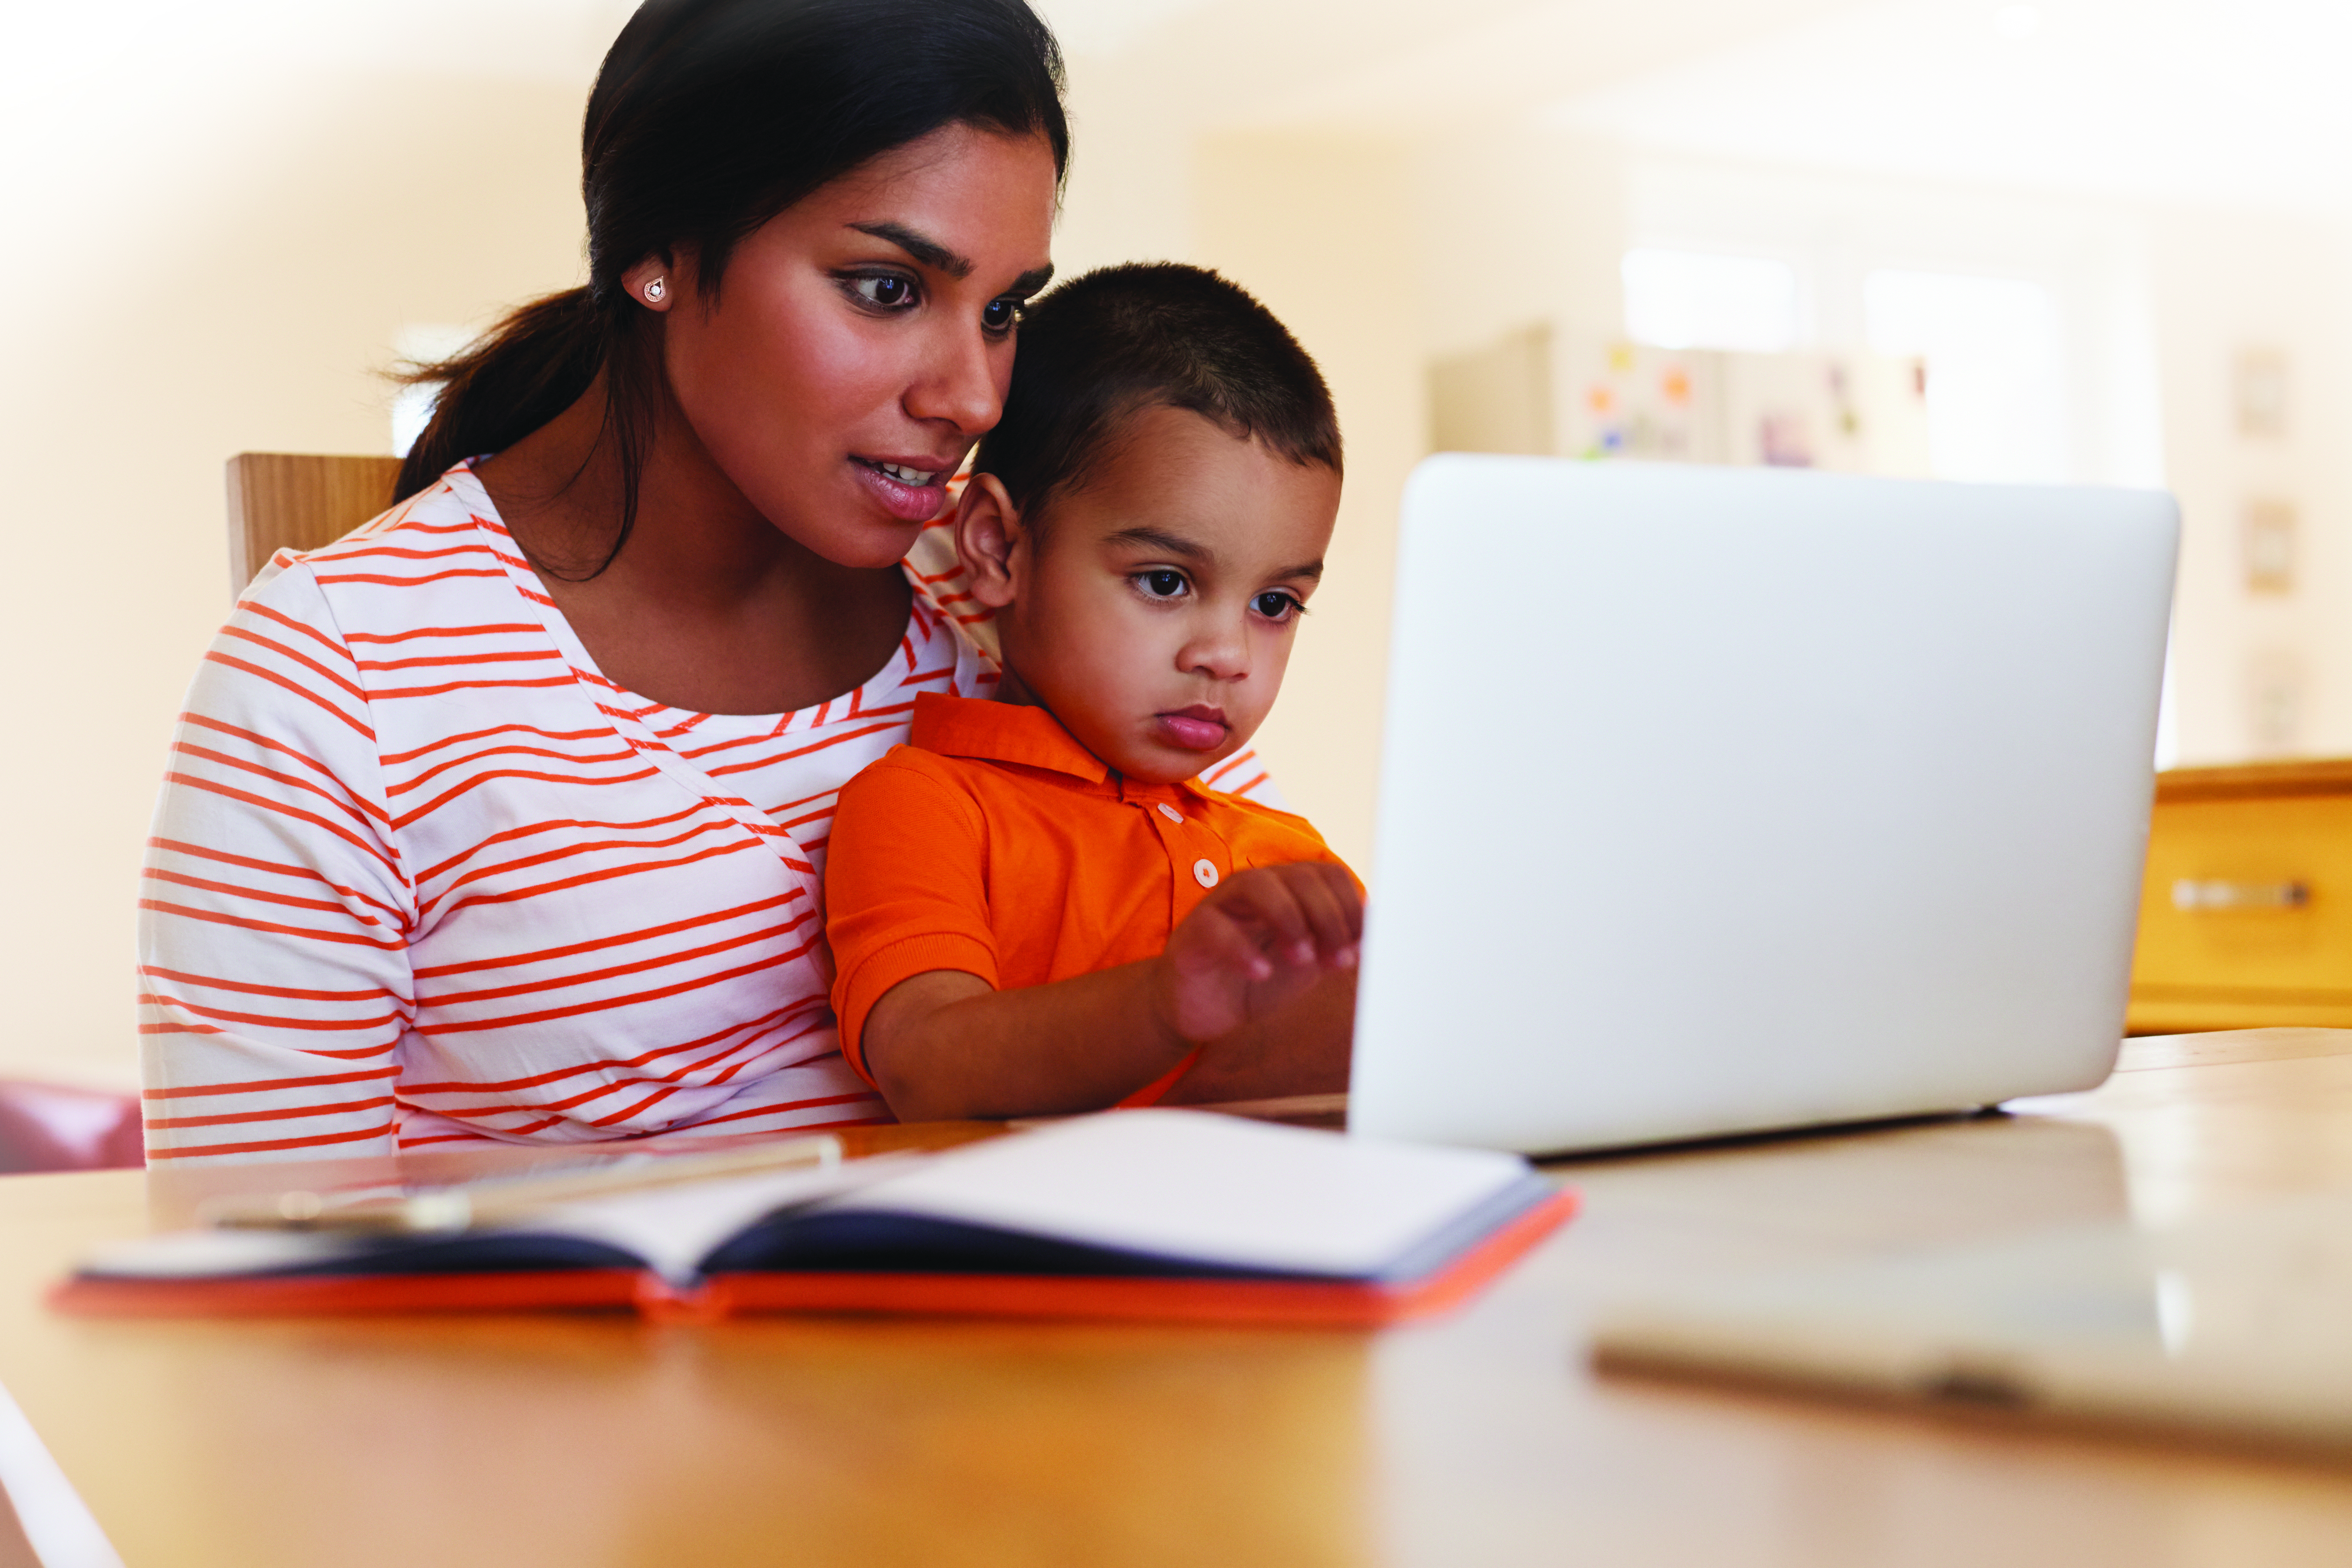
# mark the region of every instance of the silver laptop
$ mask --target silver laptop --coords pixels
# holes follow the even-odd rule
[[[1927,483],[1807,473],[1443,454],[1415,471],[1403,500],[1378,834],[1348,1120],[1352,1131],[1545,1153],[1958,1110],[2096,1085],[2111,1068],[2122,1029],[2152,785],[2154,739],[2178,533],[2177,508],[2163,493]]]

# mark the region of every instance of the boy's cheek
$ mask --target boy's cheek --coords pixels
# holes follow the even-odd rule
[[[1233,750],[1238,750],[1251,742],[1271,710],[1271,703],[1262,702],[1255,705],[1253,711],[1240,717],[1232,729]]]
[[[1087,640],[1087,655],[1105,678],[1132,684],[1149,682],[1173,671],[1185,632],[1181,617],[1155,612],[1128,594],[1115,610],[1094,620],[1095,632]]]
[[[1233,714],[1236,750],[1249,742],[1268,716],[1278,699],[1292,644],[1286,635],[1254,650],[1254,674],[1234,707],[1247,710]]]

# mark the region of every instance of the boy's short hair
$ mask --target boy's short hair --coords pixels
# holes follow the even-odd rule
[[[980,442],[973,468],[995,475],[1016,507],[1032,515],[1055,493],[1077,489],[1129,415],[1154,405],[1189,410],[1299,465],[1317,464],[1341,470],[1342,444],[1330,393],[1312,360],[1277,319],[1245,290],[1208,269],[1175,263],[1134,263],[1096,269],[1055,288],[1032,305],[1022,319],[1013,372],[1001,420]]]

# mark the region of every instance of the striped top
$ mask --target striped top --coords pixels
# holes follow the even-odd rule
[[[177,727],[144,870],[138,945],[149,1157],[321,1158],[473,1141],[578,1142],[681,1131],[730,1133],[887,1121],[887,1107],[842,1063],[830,1005],[821,877],[836,792],[856,772],[905,739],[917,694],[988,695],[997,679],[987,627],[962,591],[947,528],[927,530],[906,567],[917,593],[900,648],[866,683],[812,709],[761,717],[694,713],[644,700],[604,678],[521,554],[467,464],[323,551],[278,556],[247,592],[200,668]],[[1273,792],[1248,752],[1207,782],[1261,799]]]

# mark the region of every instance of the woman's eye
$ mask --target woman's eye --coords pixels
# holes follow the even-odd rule
[[[897,275],[875,275],[851,279],[851,289],[863,301],[886,309],[900,309],[912,302],[916,289],[911,279]]]
[[[1302,606],[1294,595],[1285,592],[1269,591],[1256,596],[1252,605],[1258,614],[1271,620],[1285,620]]]
[[[1009,296],[991,301],[983,310],[983,328],[992,333],[1000,334],[1009,331],[1018,320],[1020,313],[1020,302]]]
[[[1158,598],[1171,598],[1181,593],[1186,585],[1182,574],[1177,571],[1162,569],[1144,572],[1137,574],[1136,580],[1149,595]]]

